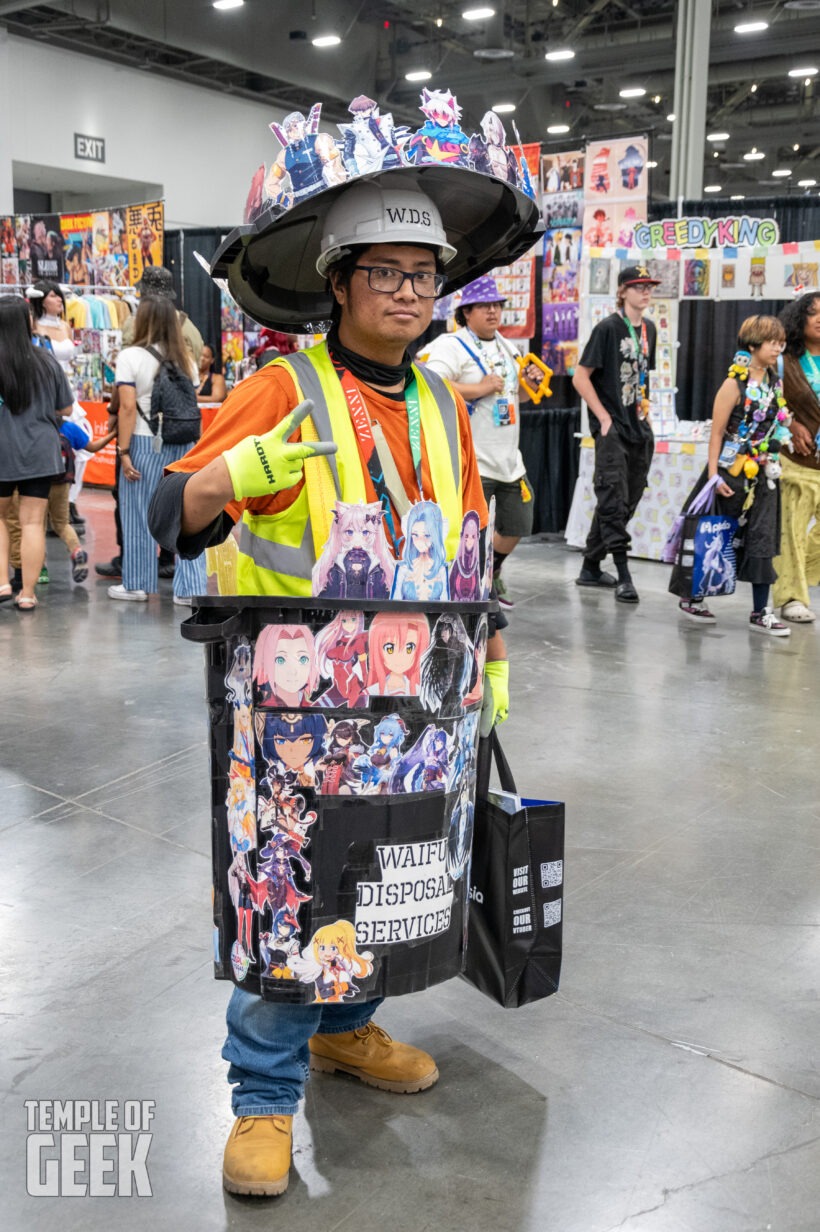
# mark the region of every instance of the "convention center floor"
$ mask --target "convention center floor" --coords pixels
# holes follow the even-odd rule
[[[393,1034],[432,1051],[441,1070],[439,1085],[417,1096],[394,1096],[337,1076],[315,1075],[296,1123],[291,1189],[278,1200],[236,1198],[222,1193],[220,1156],[232,1120],[221,1048],[229,986],[212,980],[209,791],[202,651],[178,635],[187,609],[172,606],[170,581],[147,605],[109,602],[103,579],[72,586],[63,545],[48,540],[50,582],[34,615],[0,607],[3,719],[0,735],[0,902],[2,906],[2,1224],[12,1232],[263,1229],[314,1232],[812,1232],[820,1230],[819,1018],[820,832],[817,693],[820,629],[799,626],[782,642],[748,630],[749,594],[719,601],[716,627],[700,629],[679,618],[662,564],[634,563],[641,603],[635,610],[572,584],[581,558],[557,540],[523,544],[505,568],[517,604],[509,628],[512,710],[502,738],[522,793],[566,801],[567,827],[564,969],[559,994],[518,1010],[503,1010],[460,979],[384,1005],[377,1019]],[[152,1197],[28,1197],[26,1193],[27,1100],[156,1101],[147,1165]],[[92,562],[113,554],[109,494],[87,491],[81,498]]]

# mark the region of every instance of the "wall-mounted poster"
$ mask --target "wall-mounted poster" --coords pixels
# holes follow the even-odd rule
[[[683,296],[690,298],[709,298],[711,289],[710,284],[711,263],[708,257],[683,260]]]
[[[127,207],[125,220],[126,224],[131,285],[136,285],[140,278],[145,267],[151,265],[161,265],[163,257],[164,221],[164,206],[162,202],[154,202]]]
[[[543,154],[541,158],[541,190],[543,195],[582,190],[584,185],[584,151],[575,150],[571,152]]]
[[[598,199],[635,199],[645,202],[647,191],[647,173],[648,146],[647,139],[644,135],[593,142],[586,147],[584,179],[584,194],[587,202]]]
[[[31,218],[30,263],[31,276],[34,281],[43,280],[62,282],[65,276],[64,253],[64,244],[60,228],[60,217],[56,214],[33,214]]]

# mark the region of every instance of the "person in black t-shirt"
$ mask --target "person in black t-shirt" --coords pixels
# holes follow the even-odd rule
[[[635,604],[639,599],[626,562],[631,542],[627,527],[642,497],[654,450],[654,437],[649,418],[649,372],[655,365],[656,330],[654,324],[642,316],[650,301],[651,288],[659,284],[643,266],[626,267],[618,277],[618,310],[594,328],[573,376],[573,386],[587,403],[595,446],[594,488],[597,502],[577,585],[614,588],[617,601]],[[601,561],[611,552],[618,574],[617,578],[601,570]]]

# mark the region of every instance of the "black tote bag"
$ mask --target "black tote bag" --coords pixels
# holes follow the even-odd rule
[[[494,730],[480,745],[464,976],[470,983],[508,1009],[550,996],[558,990],[562,951],[564,804],[557,802],[519,798],[512,774]],[[498,770],[502,792],[489,792],[490,771],[493,758]]]

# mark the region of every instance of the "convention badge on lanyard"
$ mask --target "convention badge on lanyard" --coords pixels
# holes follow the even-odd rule
[[[642,317],[641,324],[641,333],[640,344],[633,325],[625,312],[623,318],[634,344],[639,373],[639,386],[641,399],[640,418],[646,418],[649,413],[650,405],[647,397],[648,375],[648,338],[646,322]]]
[[[365,462],[378,499],[382,506],[387,528],[398,558],[402,536],[396,530],[390,498],[401,513],[405,504],[408,508],[410,504],[383,433],[376,424],[382,448],[380,452],[368,410],[359,388],[348,369],[338,368],[337,371],[348,406],[361,453]],[[421,439],[420,406],[415,375],[405,391],[410,447],[418,484],[420,499],[423,499],[421,464]],[[387,480],[392,473],[395,490],[392,494]]]

